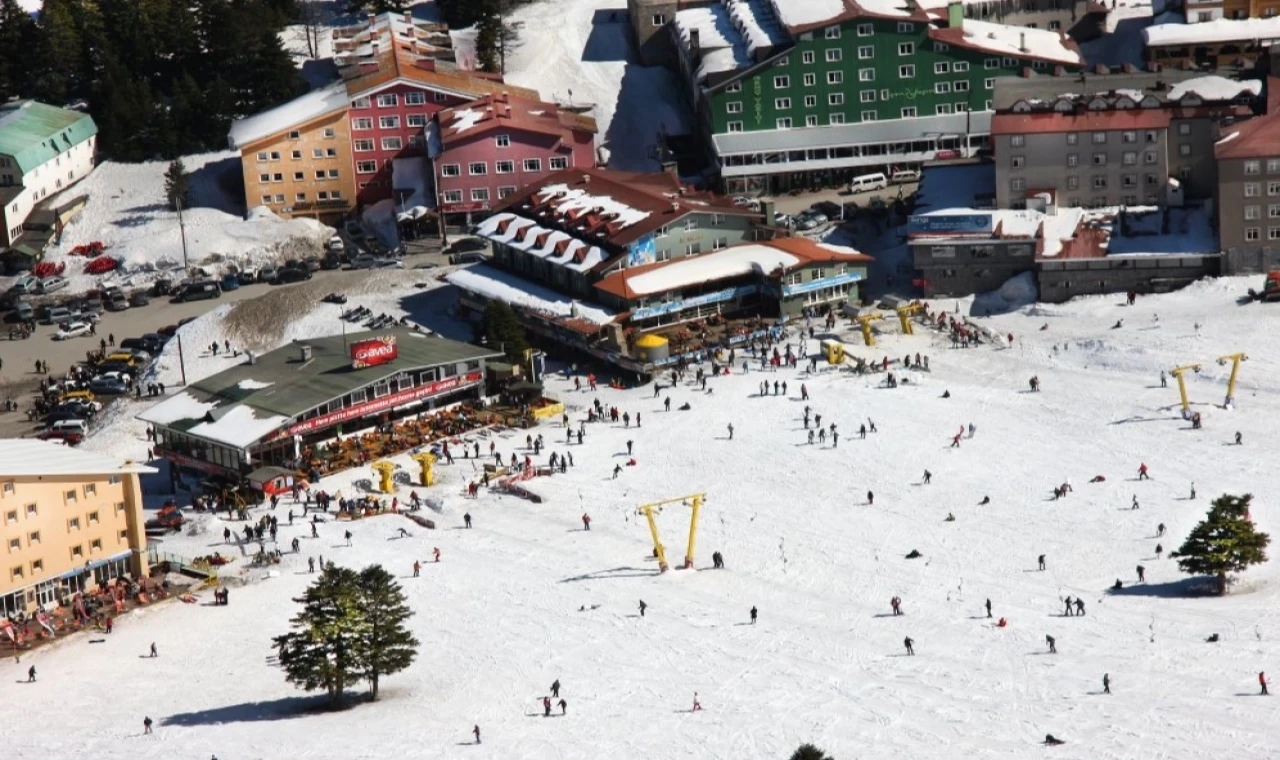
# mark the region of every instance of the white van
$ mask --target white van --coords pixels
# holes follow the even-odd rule
[[[64,419],[54,422],[48,426],[47,430],[52,431],[58,431],[76,433],[84,436],[87,432],[87,428],[84,420],[76,419]]]
[[[890,180],[892,184],[902,184],[919,182],[922,173],[918,170],[899,170],[892,173]]]
[[[888,179],[884,173],[875,173],[854,177],[849,184],[849,190],[854,193],[875,190],[880,190],[886,188],[888,184]]]

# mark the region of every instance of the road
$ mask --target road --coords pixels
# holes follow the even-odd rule
[[[117,341],[155,331],[167,325],[173,325],[186,318],[200,316],[226,303],[252,299],[268,293],[276,286],[254,284],[222,294],[220,299],[172,304],[168,298],[155,298],[149,305],[120,312],[104,312],[97,328],[97,335],[61,341],[51,339],[58,327],[40,324],[33,336],[25,340],[6,341],[7,330],[0,326],[0,398],[12,397],[22,405],[18,412],[0,412],[0,438],[26,435],[41,429],[26,422],[25,410],[42,377],[34,372],[35,360],[48,361],[53,374],[61,375],[73,364],[84,360],[87,352],[98,348],[100,340],[113,333]],[[365,276],[364,271],[337,270],[316,272],[313,281],[332,281],[334,291],[342,291],[348,283]],[[409,269],[428,262],[440,264],[443,258],[440,254],[427,254],[405,259]]]

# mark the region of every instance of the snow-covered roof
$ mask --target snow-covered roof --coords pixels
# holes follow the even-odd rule
[[[542,227],[532,220],[503,211],[491,217],[477,227],[475,231],[476,235],[493,241],[506,244],[552,263],[579,272],[586,271],[603,262],[605,258],[604,251],[597,246],[589,245],[565,232]],[[498,228],[505,222],[505,231],[499,233]],[[557,245],[565,244],[563,251],[557,251]]]
[[[72,448],[56,442],[36,439],[0,439],[0,478],[31,476],[77,476],[128,473],[156,473],[155,468],[78,448]]]
[[[1252,40],[1280,40],[1280,16],[1270,18],[1226,19],[1190,24],[1161,24],[1150,26],[1142,31],[1147,46],[1190,45]]]
[[[617,317],[617,313],[604,307],[582,303],[563,294],[490,266],[479,264],[446,275],[448,282],[464,290],[477,293],[487,298],[495,299],[554,317],[583,319],[601,325],[610,323]]]
[[[337,82],[312,91],[279,106],[233,122],[229,134],[229,140],[232,148],[242,148],[246,145],[347,107],[349,102],[346,87],[342,82]]]
[[[786,268],[799,263],[800,258],[771,246],[755,244],[746,244],[700,255],[685,257],[643,273],[627,278],[627,286],[638,295],[668,292],[700,283],[760,272],[767,274],[781,267]]]
[[[1056,214],[1044,214],[1042,221],[1041,236],[1043,241],[1039,255],[1043,257],[1055,257],[1060,254],[1064,241],[1073,237],[1085,215],[1085,209],[1076,207],[1058,209]]]
[[[1010,57],[1025,57],[1030,56],[1043,60],[1079,66],[1083,61],[1080,52],[1068,46],[1066,37],[1057,31],[1005,25],[965,18],[962,29],[964,43],[988,52]]]
[[[800,27],[816,24],[836,18],[845,13],[846,9],[843,0],[770,0],[775,13],[782,23],[788,27]],[[873,0],[872,5],[877,3]]]
[[[718,3],[679,11],[675,14],[674,23],[678,39],[685,56],[691,60],[695,59],[694,37],[697,37],[697,80],[702,81],[708,74],[731,71],[748,66],[751,60],[744,37],[734,26],[727,9]]]
[[[225,414],[215,418],[212,422],[204,421],[188,429],[187,433],[212,441],[222,443],[235,448],[245,448],[279,428],[290,421],[290,417],[278,415],[260,415],[256,410],[246,405],[237,405],[228,409]]]
[[[754,58],[758,50],[765,50],[789,42],[789,38],[776,17],[768,0],[722,0],[734,25],[744,38],[748,54]]]
[[[1205,100],[1231,100],[1243,94],[1260,95],[1263,83],[1257,79],[1238,81],[1215,75],[1206,75],[1181,82],[1170,88],[1169,93],[1170,100],[1179,100],[1189,92]]]
[[[183,419],[200,419],[219,405],[215,400],[203,401],[198,399],[188,391],[183,391],[170,398],[142,412],[138,418],[151,423],[161,425],[168,425]]]
[[[561,215],[576,212],[584,212],[599,208],[602,214],[618,216],[614,221],[620,227],[626,227],[646,219],[651,214],[647,211],[639,210],[606,196],[593,195],[580,188],[572,188],[563,183],[547,185],[536,192],[536,197],[541,201],[549,201]]]

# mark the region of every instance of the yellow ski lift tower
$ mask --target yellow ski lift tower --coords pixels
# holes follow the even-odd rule
[[[379,490],[384,494],[393,492],[393,474],[396,468],[394,464],[388,461],[384,460],[376,462],[372,465],[372,469],[379,474]]]
[[[1176,367],[1168,372],[1177,380],[1181,400],[1182,410],[1182,415],[1184,419],[1190,417],[1189,401],[1186,390],[1183,374],[1188,371],[1192,371],[1199,373],[1201,369],[1201,365],[1197,364]]]
[[[419,453],[411,457],[421,465],[421,485],[425,487],[431,487],[434,483],[434,478],[433,467],[437,460],[436,456],[429,452]]]
[[[923,304],[917,302],[905,306],[897,307],[895,310],[900,321],[900,324],[903,334],[910,335],[914,335],[914,330],[909,318],[924,309]]]
[[[692,510],[684,568],[688,569],[692,568],[695,549],[698,519],[701,506],[706,496],[705,492],[694,494],[642,505],[637,508],[637,513],[645,516],[647,520],[661,572],[667,572],[669,568],[665,553],[665,548],[661,542],[654,515],[661,510],[662,506],[675,503],[689,503]]]
[[[873,335],[871,326],[873,322],[885,319],[883,315],[874,314],[854,317],[854,321],[859,325],[865,345],[869,347],[875,345],[875,339]]]
[[[1227,395],[1224,404],[1224,408],[1230,408],[1234,403],[1234,393],[1239,371],[1240,364],[1248,359],[1247,355],[1243,352],[1224,356],[1217,359],[1218,365],[1225,365],[1229,360],[1232,364],[1232,369],[1229,377]]]

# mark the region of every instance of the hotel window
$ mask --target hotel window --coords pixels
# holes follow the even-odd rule
[[[969,82],[966,80],[958,80],[953,83],[953,90],[956,92],[965,92],[969,91]]]
[[[471,200],[475,202],[487,202],[489,199],[489,192],[488,188],[472,188],[470,192]]]
[[[306,193],[295,193],[295,202],[306,202]]]
[[[511,142],[509,134],[500,134],[495,137],[495,143],[497,148],[506,148],[510,147]]]
[[[1260,240],[1259,228],[1246,228],[1244,237],[1246,241],[1254,242]]]
[[[1127,188],[1136,188],[1138,184],[1136,175],[1127,174],[1122,176],[1122,187]]]
[[[415,127],[419,128],[425,126],[427,118],[425,114],[410,114],[406,116],[406,125],[409,127]]]
[[[64,492],[64,502],[70,504],[77,503],[77,491],[73,490],[68,490]]]
[[[535,158],[528,158],[523,160],[523,171],[528,172],[540,172],[542,169],[541,159]]]
[[[1011,157],[1011,168],[1016,169],[1022,169],[1025,165],[1025,156],[1017,155]]]
[[[567,168],[568,164],[568,158],[562,156],[560,157],[553,157],[549,158],[549,169],[554,170],[562,170]]]
[[[935,107],[935,113],[938,115],[945,115],[953,113],[953,108],[951,104],[940,104]]]
[[[498,198],[503,199],[515,194],[518,189],[514,186],[498,186]]]
[[[369,117],[364,117],[360,118],[352,119],[352,130],[371,130],[373,127],[373,120]]]
[[[405,105],[410,106],[424,105],[426,101],[425,93],[416,91],[405,94]]]
[[[330,127],[331,128],[325,128],[322,133],[324,138],[331,139],[335,137],[336,133],[335,129]]]
[[[1246,205],[1244,208],[1244,218],[1247,220],[1256,220],[1261,218],[1261,207],[1258,205]]]
[[[89,483],[83,486],[84,493],[86,497],[96,495],[96,484]]]
[[[728,243],[728,238],[723,236],[714,239],[712,245],[712,250],[720,250],[727,247]]]
[[[729,121],[726,126],[729,133],[739,133],[744,131],[744,121]]]
[[[738,93],[742,91],[742,84],[740,80],[732,83],[726,86],[724,92],[729,93]]]
[[[262,196],[261,197],[263,204],[269,204],[273,203],[271,194],[267,194]]]
[[[1107,141],[1107,133],[1103,132],[1094,132],[1091,137],[1092,143],[1097,144],[1105,144]]]
[[[22,566],[16,566],[11,569],[11,579],[18,579],[23,578],[24,574],[24,570]]]
[[[915,74],[915,65],[903,65],[898,67],[898,74],[900,78],[914,78]]]
[[[838,112],[836,113],[831,113],[829,116],[829,124],[834,125],[839,125],[845,123],[845,114]]]
[[[315,179],[320,180],[324,179],[326,174],[324,170],[317,170],[315,173]]]
[[[802,62],[805,64],[813,64],[815,61],[815,55],[814,51],[804,51],[802,55]]]
[[[1145,131],[1145,141],[1150,144],[1158,142],[1158,132],[1154,131]]]
[[[319,159],[324,157],[324,150],[321,148],[314,148],[313,151],[313,158]]]
[[[841,50],[838,48],[830,48],[825,51],[825,58],[826,62],[839,62],[841,59]]]
[[[510,174],[515,172],[515,162],[512,160],[501,160],[495,162],[495,173],[500,174]]]
[[[936,62],[934,66],[934,70],[935,74],[946,74],[950,72],[950,64],[947,62]]]
[[[292,150],[291,153],[291,158],[294,160],[302,160],[303,155],[301,150]]]
[[[1260,173],[1261,169],[1261,162],[1258,160],[1248,160],[1243,163],[1244,175],[1256,175]]]
[[[1094,176],[1092,179],[1092,185],[1094,189],[1105,189],[1107,186],[1107,178],[1104,176]]]
[[[448,97],[446,93],[440,92],[434,92],[433,97],[434,101],[439,102],[445,102]]]
[[[70,518],[68,521],[68,530],[80,530],[80,522],[79,518]]]
[[[1067,176],[1067,189],[1072,190],[1078,189],[1079,185],[1079,178],[1076,176]]]
[[[1269,218],[1280,218],[1280,205],[1273,205],[1268,205],[1268,214]]]
[[[383,129],[395,129],[399,128],[399,116],[384,116],[379,118],[379,127]]]
[[[352,100],[352,108],[366,108],[370,107],[371,103],[370,98],[366,97],[362,97]]]
[[[357,169],[357,173],[362,174],[371,174],[377,172],[377,161],[360,161],[356,163]]]
[[[83,557],[83,549],[82,545],[78,545],[71,548],[70,551],[72,558],[77,559]]]
[[[835,106],[841,106],[845,102],[843,93],[830,93],[828,97],[828,105]]]
[[[876,111],[863,111],[860,115],[860,120],[865,123],[874,122],[878,119],[878,115]]]
[[[441,167],[441,176],[446,177],[456,177],[461,176],[461,171],[460,164],[443,164]]]
[[[1136,152],[1124,152],[1122,155],[1122,165],[1136,165],[1137,161],[1137,156]]]
[[[906,107],[902,108],[900,114],[901,118],[917,118],[917,107]]]
[[[843,71],[832,71],[827,72],[826,79],[828,85],[838,85],[843,83]],[[869,79],[864,77],[860,70],[860,81],[872,81],[874,78],[874,69],[867,69],[871,75]]]
[[[443,192],[443,199],[445,203],[456,204],[463,202],[463,195],[461,190],[447,190]]]
[[[935,94],[946,94],[951,92],[951,82],[935,82]]]
[[[1280,173],[1280,159],[1267,159],[1267,173],[1270,174]]]
[[[722,213],[712,213],[711,226],[716,227],[720,226],[724,224],[726,220],[726,215]]]
[[[1190,123],[1184,122],[1178,125],[1178,131],[1179,135],[1187,136],[1191,134],[1191,127]]]
[[[775,101],[775,110],[787,110],[791,108],[791,102],[790,98],[777,98]]]
[[[789,76],[782,75],[780,76],[775,76],[773,82],[774,89],[784,89],[789,87]]]
[[[11,553],[16,552],[21,550],[21,544],[20,539],[15,537],[9,540],[9,550]]]
[[[1192,150],[1192,146],[1188,144],[1183,144],[1179,146],[1179,155],[1183,157],[1190,157]]]
[[[824,28],[824,33],[825,39],[839,39],[841,35],[841,27],[837,25]],[[859,36],[864,36],[861,31],[863,26],[871,27],[869,25],[861,25],[858,27],[859,31]]]
[[[1094,153],[1092,156],[1092,164],[1095,166],[1105,166],[1107,162],[1107,153]]]
[[[991,91],[994,87],[995,82],[995,78],[985,78],[984,81],[984,88]],[[986,110],[990,110],[989,106]]]
[[[280,203],[284,203],[284,194],[276,194],[274,197],[274,202],[279,204]]]
[[[860,102],[865,103],[874,103],[876,100],[876,93],[872,90],[860,92]]]
[[[379,94],[377,97],[377,103],[378,107],[395,107],[398,103],[398,99],[396,94]]]
[[[858,49],[858,60],[871,60],[874,56],[874,46],[860,46]]]
[[[26,505],[26,513],[28,517],[33,517],[37,516],[38,512],[38,506],[34,503]]]
[[[915,29],[914,24],[907,22],[898,22],[897,27],[898,33],[907,34],[914,33]]]
[[[90,525],[99,523],[99,512],[95,511],[88,514],[88,521]]]
[[[374,141],[370,139],[360,139],[353,141],[353,147],[355,152],[369,152],[375,149]]]
[[[988,58],[984,60],[984,70],[993,70],[999,68],[1000,62],[999,58]]]
[[[660,27],[666,25],[666,18],[664,14],[653,14],[651,20],[651,25],[656,27]]]
[[[956,61],[952,63],[952,71],[955,73],[960,73],[969,71],[970,66],[967,61]]]
[[[268,161],[269,154],[264,151],[257,153],[257,161],[264,162]]]
[[[899,56],[909,56],[914,55],[914,43],[907,42],[905,43],[899,43],[897,50]]]
[[[792,119],[788,117],[789,118],[780,118],[776,120],[776,129],[790,129],[792,126]]]
[[[386,151],[399,150],[403,147],[402,140],[400,137],[385,137],[381,139],[381,148]]]
[[[91,552],[101,551],[102,548],[101,539],[93,539],[91,542]]]
[[[726,112],[729,114],[738,114],[743,112],[743,102],[739,101],[726,102]]]
[[[817,95],[808,95],[804,97],[804,106],[807,108],[813,108],[817,106]]]
[[[39,573],[43,571],[44,567],[43,561],[42,559],[32,560],[31,566],[33,574]]]
[[[856,28],[856,33],[858,37],[868,37],[873,35],[874,31],[873,24],[867,23],[862,24],[858,24]]]

